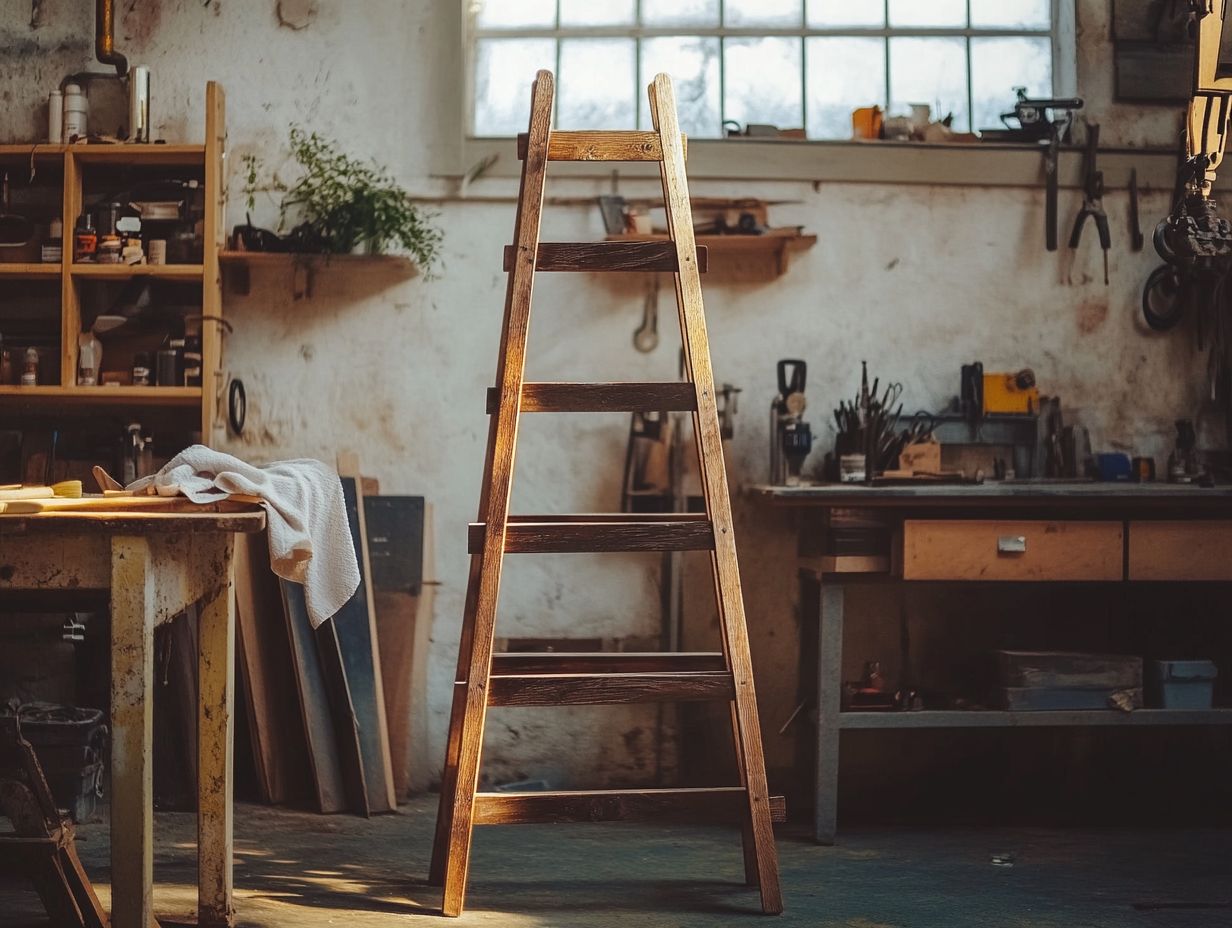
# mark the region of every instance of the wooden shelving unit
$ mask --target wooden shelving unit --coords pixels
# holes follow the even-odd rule
[[[224,242],[225,202],[223,163],[226,136],[224,91],[216,81],[206,84],[205,144],[134,144],[96,145],[0,144],[0,161],[9,166],[28,163],[38,172],[48,171],[62,178],[62,220],[66,239],[60,264],[0,264],[0,279],[60,280],[59,384],[28,387],[0,384],[0,413],[13,406],[60,411],[78,406],[130,407],[136,410],[149,407],[178,407],[197,410],[197,426],[205,443],[210,443],[225,383],[222,367],[221,322],[222,310],[220,256]],[[202,316],[203,387],[77,387],[78,335],[82,330],[82,301],[80,289],[86,281],[124,281],[139,278],[199,285]],[[90,172],[123,169],[128,173],[148,168],[165,176],[168,169],[189,169],[201,178],[204,191],[204,250],[201,264],[137,265],[99,265],[73,262],[71,235],[85,200]]]

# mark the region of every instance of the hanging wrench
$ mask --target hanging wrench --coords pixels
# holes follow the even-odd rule
[[[642,353],[652,352],[657,346],[659,342],[658,327],[658,306],[659,280],[657,275],[654,275],[643,304],[643,317],[641,325],[635,331],[633,335],[633,344],[636,350]]]

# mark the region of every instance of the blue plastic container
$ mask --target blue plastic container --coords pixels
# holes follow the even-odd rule
[[[1213,708],[1214,683],[1218,673],[1216,665],[1211,660],[1162,660],[1152,662],[1150,666],[1150,705],[1155,708],[1200,710]]]

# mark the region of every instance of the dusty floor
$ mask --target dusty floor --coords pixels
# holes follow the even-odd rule
[[[1224,928],[1232,923],[1232,832],[1211,830],[848,829],[835,849],[813,846],[799,829],[789,827],[779,835],[787,913],[771,924],[841,928]],[[582,928],[635,922],[645,926],[764,925],[754,892],[742,889],[738,836],[732,829],[603,825],[513,827],[481,830],[476,842],[467,914],[454,924]],[[366,821],[241,805],[236,812],[236,883],[240,926],[311,928],[329,925],[368,927],[444,924],[436,913],[440,890],[424,884],[436,801],[423,796],[395,815]],[[189,912],[194,896],[194,818],[181,814],[160,814],[156,868],[158,912]],[[7,928],[41,928],[48,924],[31,893],[0,876],[0,924]],[[81,827],[82,855],[105,903],[109,902],[106,825]],[[1013,866],[994,866],[993,855],[1010,855]]]

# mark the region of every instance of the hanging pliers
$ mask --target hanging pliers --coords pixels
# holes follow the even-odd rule
[[[1100,128],[1097,123],[1088,126],[1086,151],[1084,157],[1084,192],[1083,205],[1075,219],[1069,241],[1069,247],[1072,251],[1078,247],[1087,217],[1094,218],[1101,247],[1103,251],[1105,285],[1109,285],[1108,254],[1111,244],[1111,239],[1107,216],[1102,206],[1102,198],[1104,190],[1104,173],[1097,169],[1097,158]]]

